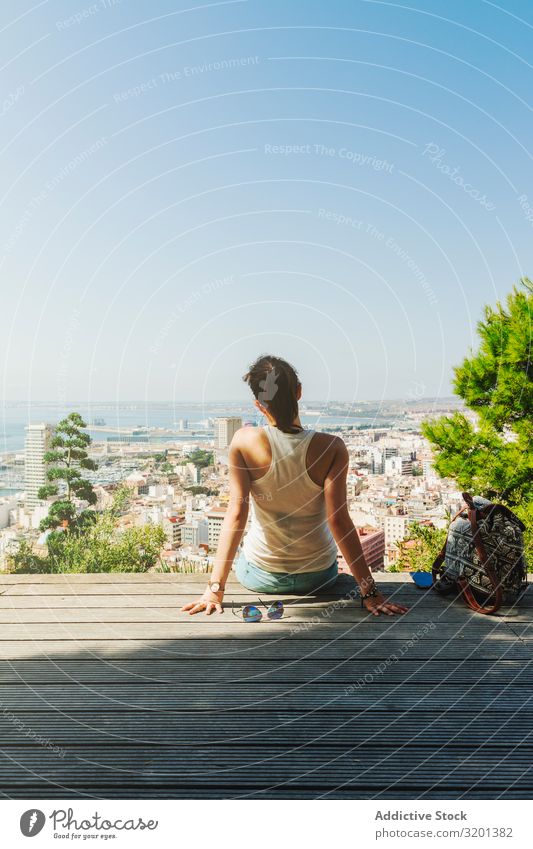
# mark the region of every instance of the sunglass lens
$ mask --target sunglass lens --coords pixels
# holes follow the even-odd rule
[[[270,606],[268,610],[267,615],[270,620],[275,620],[280,619],[283,615],[284,611],[284,607],[282,601],[274,601]]]
[[[254,605],[245,605],[242,610],[243,618],[245,622],[259,622],[262,618],[262,613],[259,608]]]

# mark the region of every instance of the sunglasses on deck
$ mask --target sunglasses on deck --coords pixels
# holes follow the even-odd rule
[[[263,613],[256,605],[248,604],[243,607],[241,613],[235,612],[234,603],[232,600],[232,613],[238,618],[242,618],[246,623],[255,622],[259,622],[263,617]],[[272,621],[281,619],[284,613],[284,604],[280,601],[274,601],[268,606],[259,599],[260,603],[267,611],[266,615],[268,619]]]

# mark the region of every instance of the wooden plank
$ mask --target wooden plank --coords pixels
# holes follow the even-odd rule
[[[459,710],[475,711],[490,706],[491,710],[511,711],[528,706],[533,707],[533,686],[525,684],[505,687],[477,682],[470,687],[445,682],[441,685],[429,685],[409,682],[392,686],[375,681],[360,688],[357,681],[352,684],[318,684],[292,685],[257,683],[236,685],[217,682],[210,684],[185,683],[156,685],[143,682],[139,684],[41,685],[37,688],[27,685],[13,685],[4,688],[1,707],[5,710],[66,710],[69,714],[98,710],[141,710],[161,712],[170,712],[194,710],[215,712],[245,710],[284,710],[311,711],[325,709],[341,712],[368,707],[392,710],[453,708]]]
[[[454,747],[472,748],[480,744],[490,748],[507,750],[515,744],[532,752],[533,738],[524,730],[531,728],[533,712],[529,710],[503,713],[487,709],[482,713],[447,710],[414,710],[399,712],[377,709],[338,714],[333,711],[309,713],[278,711],[241,711],[237,714],[218,713],[214,722],[213,714],[205,712],[151,713],[140,711],[86,711],[82,713],[17,711],[0,713],[0,731],[2,746],[51,744],[55,746],[137,744],[165,746],[198,745],[253,745],[268,748],[274,744],[297,746],[311,744],[331,749],[333,758],[336,750],[359,744],[386,747],[399,742],[414,744],[417,748]]]
[[[463,787],[482,782],[483,787],[502,788],[517,780],[533,789],[533,769],[529,751],[517,751],[507,758],[498,750],[450,749],[428,753],[426,749],[404,748],[395,745],[387,751],[358,748],[341,753],[332,759],[327,750],[311,746],[293,749],[277,746],[266,751],[249,747],[222,746],[178,747],[155,750],[151,747],[79,747],[67,750],[63,758],[45,749],[12,748],[8,758],[5,753],[0,754],[0,781],[19,786],[34,781],[36,772],[42,782],[52,781],[77,787],[115,785],[170,785],[176,788],[199,785],[231,786],[236,784],[279,789],[285,784],[301,787],[348,785],[353,788],[389,788],[401,784],[425,790],[428,786]]]
[[[201,594],[206,584],[205,580],[202,584],[176,583],[166,585],[161,583],[132,583],[128,582],[107,584],[103,583],[66,583],[49,585],[29,584],[13,585],[3,592],[4,597],[19,595],[31,595],[45,598],[49,596],[68,594],[75,596],[92,595],[136,595],[140,594],[159,595],[165,596],[169,593],[175,593],[195,597]],[[250,591],[238,584],[233,585],[227,584],[226,594],[229,598],[241,595],[250,596]],[[339,598],[342,592],[319,594],[313,593],[311,597],[319,597]],[[257,600],[258,594],[253,592],[253,597]],[[282,593],[280,597],[286,597]]]
[[[12,593],[53,594],[66,591],[82,594],[91,593],[96,594],[122,592],[127,588],[131,589],[131,594],[136,594],[144,589],[145,593],[164,593],[165,589],[178,588],[181,593],[194,595],[206,581],[206,574],[152,573],[108,573],[49,575],[4,575],[0,577],[0,592],[5,591]],[[423,599],[425,603],[458,604],[464,607],[461,601],[453,602],[450,597],[442,598],[430,591],[419,591],[407,576],[391,573],[375,573],[374,577],[383,591],[390,594],[407,595],[414,600]],[[351,576],[341,575],[335,586],[336,596],[354,589],[355,584]],[[527,593],[514,608],[533,609],[533,593]],[[232,572],[227,586],[234,592],[247,594],[238,582]],[[504,613],[514,607],[503,608]]]
[[[531,800],[531,789],[513,782],[509,787],[491,787],[480,790],[481,782],[474,782],[473,787],[450,788],[439,786],[435,789],[406,788],[395,785],[390,789],[376,787],[371,790],[342,784],[338,787],[330,785],[318,786],[311,788],[285,784],[278,788],[274,787],[268,788],[256,787],[249,782],[242,784],[235,783],[227,788],[211,784],[188,787],[159,786],[155,784],[135,786],[108,785],[92,784],[88,787],[71,787],[64,789],[62,785],[46,784],[41,786],[28,783],[17,786],[8,786],[3,792],[0,786],[0,798],[15,799],[109,799],[127,800],[136,799],[170,800],[181,799],[210,800],[316,800],[411,800],[415,799],[432,800],[482,799]]]
[[[143,595],[79,596],[74,599],[69,595],[42,598],[35,596],[0,596],[0,622],[36,621],[67,621],[75,615],[74,611],[80,611],[81,618],[75,621],[87,621],[88,614],[81,613],[84,609],[101,611],[97,621],[113,619],[113,610],[151,610],[160,612],[148,614],[150,619],[159,621],[165,618],[165,611],[170,610],[173,617],[183,604],[190,600],[190,595]],[[449,607],[418,605],[412,605],[405,621],[416,622],[430,618],[439,623],[454,624],[460,628],[466,623],[484,623],[486,628],[492,628],[498,623],[504,622],[511,626],[515,624],[528,624],[532,618],[526,610],[507,616],[486,618],[457,605]],[[357,602],[351,602],[346,606],[340,608],[338,600],[319,599],[311,603],[305,599],[293,597],[285,600],[287,607],[287,615],[301,615],[297,612],[305,608],[309,614],[327,616],[330,621],[347,621],[352,616],[358,620],[367,616]],[[238,608],[247,603],[257,603],[257,596],[250,595],[238,597]],[[231,607],[225,604],[226,612],[231,616]],[[409,599],[397,599],[403,603],[409,604]],[[61,614],[62,610],[68,611],[64,618]]]
[[[97,599],[104,597],[142,596],[160,598],[186,598],[191,600],[200,596],[204,589],[204,585],[180,584],[169,585],[155,584],[67,584],[47,586],[33,585],[12,586],[0,596],[2,607],[12,599],[31,597],[42,598],[45,603],[52,603],[55,598],[69,596],[74,599],[93,596]],[[383,589],[388,598],[403,600],[407,605],[428,607],[441,610],[451,609],[468,614],[474,613],[459,599],[442,599],[433,595],[419,595],[400,587],[393,590]],[[265,600],[280,598],[286,603],[304,601],[311,603],[330,602],[343,599],[360,603],[358,594],[354,585],[345,592],[322,592],[305,595],[289,593],[265,594]],[[240,585],[227,585],[225,594],[228,601],[234,598],[244,602],[257,602],[263,594],[248,590]],[[517,613],[523,610],[530,611],[531,607],[520,606],[513,609]],[[511,609],[506,608],[501,615]],[[498,614],[493,618],[500,618]]]
[[[518,635],[522,637],[526,640],[531,640],[533,637],[533,622],[531,619],[527,622],[517,622],[514,618],[508,623],[514,632]]]
[[[29,594],[46,596],[69,593],[102,595],[107,593],[146,594],[158,594],[175,593],[195,595],[202,592],[208,577],[203,575],[203,581],[193,581],[190,576],[178,576],[166,581],[132,581],[130,576],[123,576],[121,581],[83,581],[81,576],[72,576],[67,580],[39,583],[22,582],[1,586],[0,590],[5,595],[25,595]],[[433,604],[441,606],[458,605],[465,610],[469,610],[460,598],[439,596],[430,590],[421,591],[406,584],[378,582],[380,590],[388,595],[409,598],[413,601],[422,601],[426,604]],[[308,595],[320,597],[337,597],[353,595],[357,587],[353,579],[338,580],[335,585]],[[502,611],[525,608],[530,610],[533,606],[533,594],[529,593],[517,604],[504,607]],[[257,593],[248,590],[239,583],[231,580],[227,584],[227,593],[250,594],[257,598]]]
[[[32,595],[44,598],[69,592],[74,598],[78,595],[119,595],[124,594],[133,595],[137,594],[166,595],[171,589],[172,585],[167,585],[160,583],[135,583],[131,582],[113,583],[65,583],[58,584],[27,584],[13,585],[5,592],[3,596],[24,595]],[[184,586],[189,587],[188,592],[195,595],[202,591],[198,584]],[[174,583],[174,587],[180,586]]]
[[[444,642],[419,640],[408,646],[405,641],[392,639],[380,634],[378,639],[370,641],[344,638],[324,639],[301,639],[294,637],[284,640],[270,640],[264,641],[249,639],[216,639],[212,638],[171,640],[137,639],[97,639],[83,640],[50,638],[38,641],[30,640],[0,641],[0,659],[34,659],[40,657],[59,659],[78,659],[96,657],[108,659],[133,658],[142,659],[179,658],[194,658],[200,661],[204,658],[296,659],[300,658],[317,659],[375,658],[382,660],[398,654],[414,659],[453,658],[502,659],[521,659],[525,662],[531,659],[531,650],[521,641],[512,642],[494,637],[480,642],[469,640],[456,640]]]
[[[45,623],[50,625],[76,623],[174,623],[183,622],[214,626],[231,624],[239,628],[241,624],[234,614],[242,615],[242,604],[237,604],[234,608],[225,606],[222,620],[219,613],[209,616],[201,615],[193,618],[188,612],[182,612],[179,605],[168,606],[123,606],[120,601],[113,607],[89,606],[72,604],[68,607],[52,608],[45,605],[37,608],[0,609],[0,625],[36,624]],[[285,607],[283,619],[277,624],[284,625],[295,620],[317,625],[342,623],[362,625],[369,622],[376,627],[407,629],[411,632],[417,630],[417,626],[430,622],[443,634],[442,628],[448,628],[457,633],[493,633],[496,629],[505,627],[506,620],[489,620],[478,614],[463,616],[445,612],[435,613],[424,608],[411,610],[407,616],[394,620],[390,617],[369,618],[368,612],[354,603],[342,605],[336,602],[316,605],[292,604]],[[260,608],[266,617],[267,610]]]
[[[296,616],[275,622],[246,623],[233,617],[226,617],[219,615],[193,617],[181,613],[178,621],[144,622],[111,621],[91,622],[60,622],[52,620],[50,624],[19,623],[2,625],[0,633],[3,642],[55,640],[152,639],[174,640],[211,638],[266,641],[270,640],[279,641],[295,638],[315,638],[320,634],[325,641],[341,637],[367,641],[378,640],[385,634],[390,638],[431,642],[476,640],[480,643],[498,637],[499,641],[519,644],[521,640],[504,623],[468,622],[462,626],[428,621],[424,623],[409,622],[408,618],[376,617],[367,616],[363,619],[334,623],[317,616],[311,620],[301,620]]]
[[[351,683],[355,681],[365,682],[365,675],[386,684],[408,681],[430,684],[439,684],[445,682],[470,684],[475,680],[487,683],[533,683],[533,663],[520,660],[440,660],[414,661],[402,658],[379,662],[372,658],[353,660],[304,660],[202,659],[201,665],[194,659],[155,659],[148,661],[129,659],[113,660],[52,660],[0,661],[0,684],[44,684],[68,682],[95,683],[119,683],[152,682],[156,683],[199,682],[297,683],[320,682]]]
[[[137,572],[118,572],[70,573],[47,574],[43,573],[21,574],[0,573],[0,585],[27,584],[55,584],[72,582],[93,584],[100,583],[148,583],[159,582],[164,584],[183,581],[197,584],[206,583],[207,573],[166,573],[150,571],[141,573]],[[401,583],[416,589],[410,578],[406,580],[403,576],[398,580],[399,574],[379,572],[374,574],[375,580],[380,583],[396,584]],[[351,576],[342,573],[338,579],[338,584],[353,583]],[[229,583],[237,584],[238,582],[233,570],[228,579]]]
[[[184,573],[165,574],[153,572],[149,573],[108,573],[49,575],[10,575],[0,576],[0,591],[23,591],[33,588],[45,593],[49,590],[56,591],[77,589],[97,592],[105,588],[111,592],[124,586],[142,588],[147,592],[151,590],[159,592],[167,589],[185,587],[187,592],[200,590],[208,580],[208,574]],[[441,597],[430,589],[422,590],[416,587],[410,579],[394,580],[399,576],[389,573],[374,573],[374,578],[383,592],[392,593],[406,593],[415,598],[421,598],[447,604],[453,602],[453,596]],[[357,585],[351,576],[343,574],[339,576],[333,588],[329,587],[322,592],[334,593],[338,595],[351,591]],[[503,610],[515,607],[533,607],[533,594],[530,590],[515,603],[505,606]],[[245,590],[232,572],[227,581],[227,587],[236,590]],[[461,605],[466,606],[461,600]]]
[[[199,597],[203,588],[184,585],[163,588],[159,587],[153,592],[148,588],[142,593],[143,585],[135,585],[131,593],[132,585],[115,585],[106,592],[101,589],[93,592],[93,587],[83,586],[83,592],[78,593],[78,587],[56,587],[45,593],[37,592],[28,592],[27,586],[21,594],[15,588],[0,596],[0,608],[24,606],[63,606],[63,600],[73,603],[88,603],[105,604],[108,598],[111,604],[119,604],[123,598],[136,605],[145,601],[160,604],[172,599],[172,603],[189,601]],[[398,591],[386,594],[389,599],[402,601],[409,607],[429,609],[437,611],[452,611],[465,616],[477,615],[462,603],[458,601],[452,602],[444,601],[438,598],[417,596],[405,591]],[[278,595],[286,604],[329,604],[342,601],[360,606],[359,598],[353,593],[323,593],[304,596],[285,593]],[[230,604],[232,599],[241,604],[258,602],[262,594],[249,591],[242,587],[229,587],[226,591],[226,603]],[[529,609],[516,608],[505,616],[529,613]],[[264,602],[273,601],[272,596],[265,595]],[[497,614],[494,619],[502,618]]]
[[[151,583],[155,582],[168,583],[185,578],[193,582],[199,582],[206,579],[206,573],[166,573],[150,571],[151,572],[105,572],[83,573],[58,573],[54,574],[40,573],[24,574],[0,573],[0,585],[27,584],[58,584],[67,582],[90,583],[122,583],[126,581],[136,583]]]
[[[182,573],[178,572],[166,573],[154,571],[140,573],[136,572],[111,572],[42,574],[17,574],[0,572],[0,585],[23,584],[49,584],[74,581],[80,583],[122,583],[126,581],[133,583],[170,583],[183,581],[199,584],[206,582],[206,573]],[[388,585],[402,585],[418,593],[425,593],[415,586],[408,573],[374,572],[373,576],[377,583]],[[337,582],[339,586],[353,582],[352,576],[341,572]],[[231,583],[238,583],[233,570],[227,580]],[[533,583],[533,579],[529,575],[529,583]],[[524,598],[528,598],[527,592]]]

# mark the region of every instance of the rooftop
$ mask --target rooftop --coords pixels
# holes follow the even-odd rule
[[[201,575],[134,574],[98,574],[90,575],[0,575],[0,650],[1,712],[0,795],[19,798],[187,798],[531,798],[533,792],[532,675],[531,595],[498,617],[484,617],[414,586],[401,575],[376,575],[388,593],[412,607],[404,618],[369,618],[353,597],[353,580],[342,575],[332,594],[304,598],[287,597],[283,620],[248,625],[232,615],[231,608],[258,599],[234,582],[228,586],[226,614],[191,618],[178,607],[198,594],[206,579]]]

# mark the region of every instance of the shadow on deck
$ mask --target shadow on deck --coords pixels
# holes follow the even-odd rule
[[[179,606],[197,594],[205,575],[103,575],[55,576],[0,576],[0,726],[1,730],[0,795],[18,798],[531,798],[533,791],[533,696],[531,596],[496,618],[470,613],[460,601],[447,601],[388,575],[384,590],[412,608],[406,616],[370,618],[353,597],[353,580],[343,576],[330,594],[305,598],[285,597],[286,618],[274,623],[245,624],[230,614],[194,617],[179,613]],[[225,600],[241,605],[257,598],[235,583],[229,584]]]

